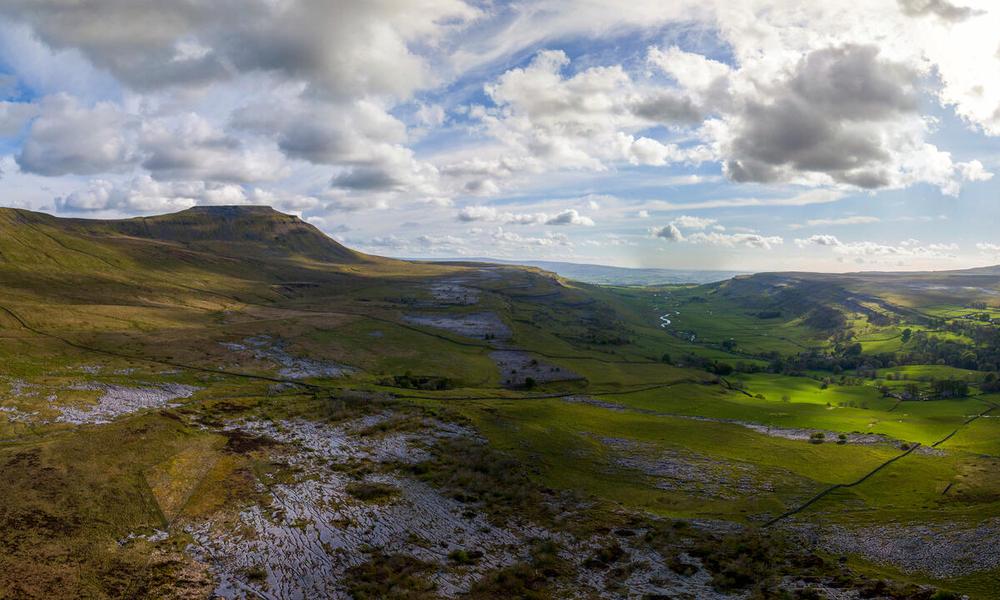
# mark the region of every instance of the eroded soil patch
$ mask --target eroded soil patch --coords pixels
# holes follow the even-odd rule
[[[505,340],[510,338],[512,334],[511,330],[495,312],[480,312],[479,313],[457,314],[437,314],[405,315],[403,319],[406,323],[440,329],[463,336],[480,339],[486,339]]]

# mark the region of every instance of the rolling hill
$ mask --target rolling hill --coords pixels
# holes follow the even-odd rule
[[[992,541],[1000,531],[1000,440],[997,385],[1000,269],[914,274],[764,273],[701,285],[599,286],[560,276],[541,268],[499,264],[410,262],[364,255],[336,243],[308,224],[265,207],[214,207],[119,221],[69,219],[0,208],[0,520],[0,598],[385,597],[838,597],[909,598],[990,597],[1000,566]]]

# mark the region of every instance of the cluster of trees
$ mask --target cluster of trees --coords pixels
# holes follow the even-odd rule
[[[732,364],[725,362],[707,358],[690,353],[683,356],[682,361],[678,363],[678,366],[687,366],[701,369],[717,375],[723,376],[730,375],[738,369]],[[672,362],[669,355],[665,354],[661,360],[672,365]]]
[[[384,377],[379,380],[379,384],[382,385],[409,389],[430,390],[443,390],[452,389],[454,385],[453,381],[446,377],[419,375],[415,375],[407,370],[406,374],[389,377]]]
[[[768,371],[778,373],[800,372],[810,370],[826,371],[836,374],[850,370],[858,371],[862,375],[882,369],[905,365],[944,365],[965,369],[987,372],[1000,371],[1000,333],[992,328],[971,327],[964,323],[948,328],[965,331],[954,331],[974,340],[974,346],[960,340],[931,335],[923,331],[904,330],[901,337],[905,346],[897,352],[863,355],[861,344],[850,340],[840,340],[829,350],[811,349],[792,356],[783,356],[777,353],[765,354],[761,357],[770,361]]]

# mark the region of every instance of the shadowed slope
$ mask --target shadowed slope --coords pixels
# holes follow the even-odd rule
[[[0,221],[15,225],[30,225],[51,227],[68,234],[96,238],[126,237],[175,243],[187,248],[243,257],[274,258],[303,258],[314,261],[342,264],[354,264],[371,261],[371,258],[344,247],[298,217],[281,213],[265,206],[216,206],[212,207],[197,207],[171,214],[120,220],[62,219],[44,214],[21,210],[7,210],[4,218],[0,217]]]

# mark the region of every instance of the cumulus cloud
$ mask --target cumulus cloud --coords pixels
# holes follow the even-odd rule
[[[650,229],[650,232],[653,237],[660,238],[672,242],[684,241],[684,236],[678,227],[675,224],[671,223],[663,227]]]
[[[498,222],[508,225],[555,225],[594,226],[595,222],[591,218],[581,214],[575,209],[568,209],[555,214],[539,213],[517,213],[502,211],[490,206],[476,205],[463,208],[456,215],[459,221],[468,223],[477,221]]]
[[[95,180],[86,188],[55,199],[56,207],[67,212],[92,212],[114,210],[137,213],[153,213],[180,210],[201,204],[248,204],[246,192],[239,186],[228,184],[211,184],[203,182],[159,182],[148,176],[138,177],[122,184],[102,179]]]
[[[333,165],[349,162],[369,162],[377,160],[379,154],[404,143],[407,138],[405,125],[386,111],[385,107],[374,101],[362,99],[352,103],[340,104],[322,102],[301,95],[298,90],[289,91],[282,89],[247,102],[233,113],[232,124],[237,128],[265,135],[276,140],[279,147],[287,156],[318,164]]]
[[[963,6],[958,6],[946,0],[898,0],[899,5],[903,13],[908,16],[915,17],[930,15],[936,16],[947,21],[959,21],[967,19],[974,14],[973,9]]]
[[[983,253],[995,254],[1000,253],[1000,244],[990,243],[981,242],[976,244],[976,248]]]
[[[506,231],[502,227],[498,227],[492,232],[491,237],[494,242],[503,245],[526,246],[573,246],[566,235],[549,233],[541,237],[523,236],[515,232]]]
[[[4,101],[0,103],[0,138],[5,137],[13,137],[22,131],[30,119],[36,115],[38,110],[37,105],[31,103],[11,102]]]
[[[683,95],[675,91],[661,91],[637,100],[630,106],[630,110],[637,116],[655,122],[689,124],[700,123],[704,118],[701,108],[697,105],[691,97]]]
[[[836,254],[859,257],[917,257],[932,258],[949,257],[959,250],[959,245],[952,243],[942,243],[922,244],[917,240],[905,240],[896,244],[888,244],[869,241],[843,242],[835,236],[822,234],[795,240],[795,245],[802,249],[814,246],[830,248]]]
[[[973,160],[968,162],[957,163],[956,167],[962,179],[962,180],[971,182],[984,181],[988,181],[992,179],[994,174],[987,171],[982,163],[978,160]]]
[[[246,2],[230,0],[211,2],[94,0],[86,3],[69,3],[58,0],[13,0],[0,4],[0,14],[29,25],[43,41],[54,48],[76,48],[91,61],[137,89],[146,89],[174,85],[196,85],[229,78],[236,72],[271,72],[290,79],[309,81],[320,93],[334,96],[343,95],[389,94],[402,97],[434,80],[428,64],[410,49],[412,44],[440,38],[474,18],[478,11],[459,0],[389,0],[384,2],[308,0],[285,2]]]
[[[843,245],[837,237],[832,235],[821,235],[814,235],[804,239],[796,239],[794,242],[796,246],[803,248],[811,246],[839,247]]]
[[[684,51],[675,45],[665,49],[654,47],[649,48],[647,54],[647,62],[677,81],[683,89],[692,91],[700,98],[711,92],[724,92],[728,84],[728,78],[732,73],[732,68],[725,64],[711,59],[700,54]]]
[[[48,176],[71,174],[87,175],[124,169],[135,160],[134,143],[129,137],[130,118],[114,104],[102,102],[90,107],[82,105],[77,99],[65,94],[58,94],[44,98],[39,107],[39,115],[32,123],[16,160],[23,171]]]
[[[528,66],[507,71],[484,89],[497,108],[480,108],[474,113],[482,122],[487,133],[510,148],[513,153],[529,155],[546,167],[556,169],[567,168],[603,170],[610,164],[621,162],[639,165],[665,165],[687,159],[694,155],[674,145],[636,133],[658,123],[692,123],[700,120],[700,115],[692,100],[675,91],[641,89],[620,65],[588,68],[569,77],[562,75],[570,60],[560,49],[539,52]]]
[[[590,218],[579,214],[577,210],[573,209],[568,209],[557,214],[549,218],[545,221],[545,225],[571,225],[592,226],[596,223]]]
[[[179,118],[175,124],[164,121],[151,121],[143,125],[139,139],[140,152],[144,155],[142,164],[156,179],[207,180],[237,182],[241,183],[273,180],[288,172],[282,155],[267,146],[249,150],[239,138],[225,133],[197,115],[187,114]]]
[[[686,215],[682,215],[673,220],[673,223],[680,227],[687,229],[693,229],[702,230],[716,223],[717,219],[690,216]]]
[[[717,223],[716,219],[691,216],[687,215],[682,215],[673,220],[665,226],[657,228],[650,228],[650,234],[654,237],[663,239],[673,242],[684,241],[691,238],[686,238],[681,230],[684,229],[701,231],[706,229],[711,226],[717,231],[722,231],[726,228],[715,224]]]
[[[317,197],[227,183],[196,181],[159,181],[148,175],[142,175],[127,180],[115,181],[104,179],[93,180],[85,187],[55,198],[56,207],[62,211],[72,213],[103,212],[111,211],[123,213],[148,214],[180,210],[199,205],[215,205],[266,204],[283,211],[298,214],[322,205]]]
[[[688,236],[687,241],[692,243],[726,247],[731,248],[741,246],[760,249],[770,250],[785,243],[781,236],[766,236],[755,233],[739,233],[727,234],[713,231],[706,233],[699,232]]]
[[[727,174],[736,181],[779,182],[808,180],[809,175],[822,176],[831,182],[873,188],[889,186],[897,176],[896,153],[918,145],[923,126],[917,112],[916,72],[905,65],[881,58],[876,46],[847,45],[813,51],[800,61],[791,77],[760,97],[751,99],[729,121],[731,137],[724,141]]]

